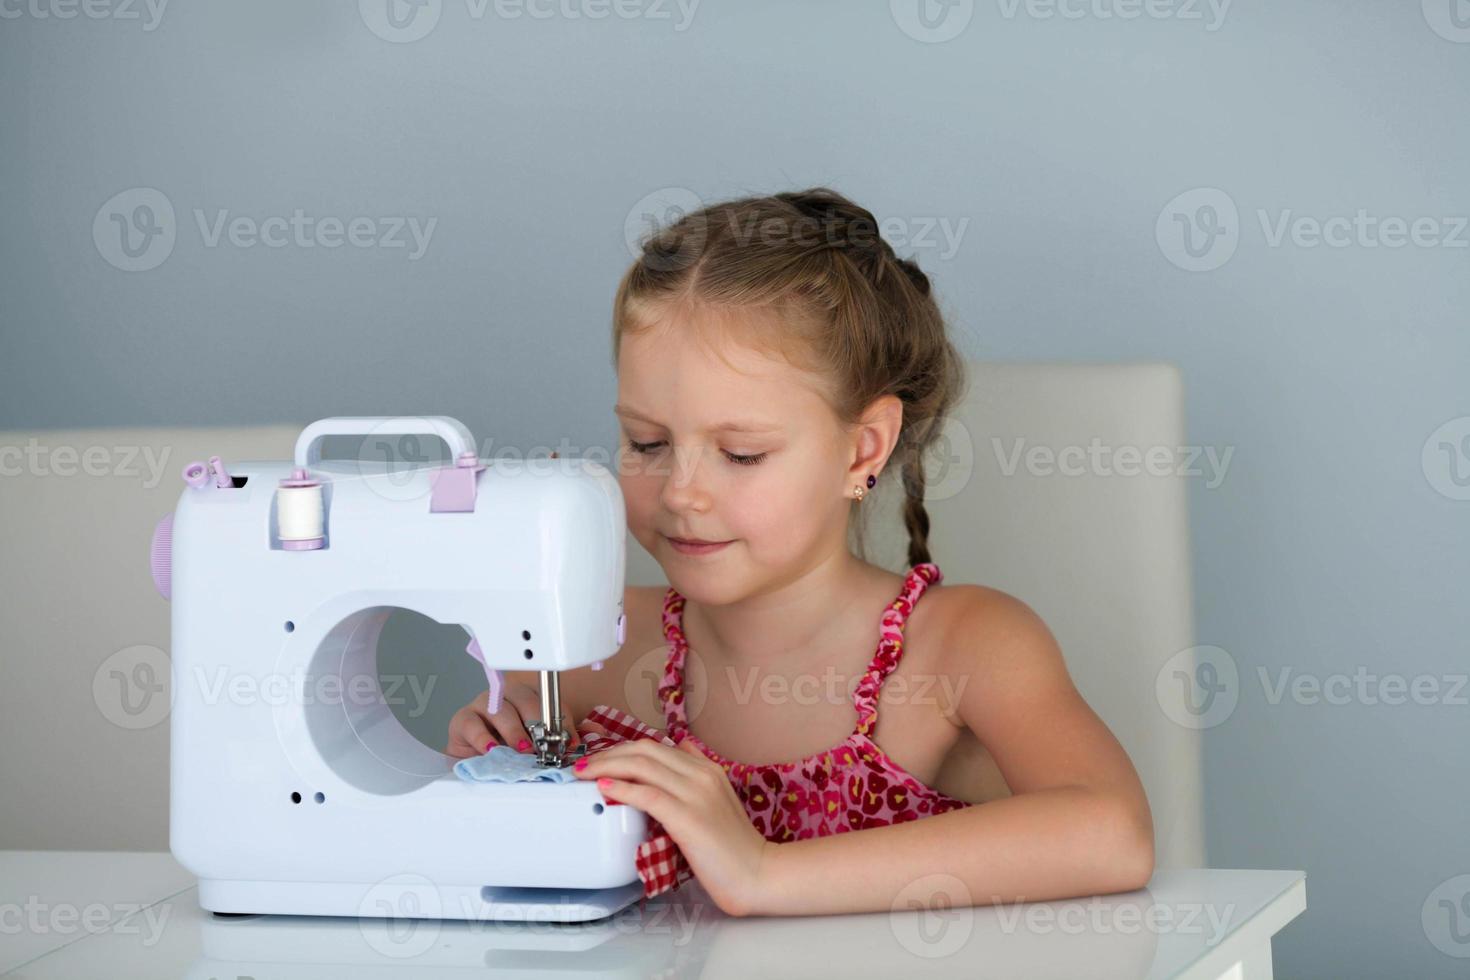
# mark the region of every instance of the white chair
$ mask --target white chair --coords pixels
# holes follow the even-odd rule
[[[1204,867],[1199,732],[1170,721],[1155,698],[1155,678],[1170,656],[1193,645],[1185,477],[1050,473],[1025,461],[1031,447],[1105,446],[1176,447],[1185,444],[1181,384],[1177,371],[1165,365],[970,364],[969,396],[947,428],[949,446],[930,465],[931,553],[950,583],[981,583],[1008,591],[1030,604],[1055,632],[1079,689],[1124,745],[1142,776],[1154,813],[1159,867]],[[239,428],[103,429],[0,433],[0,527],[7,553],[0,565],[0,625],[7,682],[0,686],[0,714],[24,737],[0,753],[0,848],[167,849],[168,724],[134,729],[114,722],[106,688],[109,657],[135,646],[169,647],[169,606],[156,596],[147,573],[147,547],[154,523],[176,503],[183,464],[217,453],[228,459],[289,459],[301,425]],[[869,499],[869,557],[894,571],[902,570],[907,548],[893,483]],[[628,583],[666,585],[660,568],[629,536]],[[24,456],[31,438],[47,448],[70,447],[72,462]],[[81,462],[94,446],[94,462],[106,456],[105,476]],[[154,485],[149,466],[162,470]]]
[[[168,846],[169,724],[154,711],[122,714],[108,661],[167,665],[170,606],[156,594],[148,570],[148,547],[156,522],[173,508],[184,485],[179,474],[186,463],[218,453],[226,459],[289,459],[301,425],[241,428],[107,428],[0,433],[0,533],[5,550],[0,569],[0,638],[6,681],[0,685],[0,711],[13,735],[0,751],[0,849],[166,850]],[[158,653],[133,662],[126,650],[152,646]]]

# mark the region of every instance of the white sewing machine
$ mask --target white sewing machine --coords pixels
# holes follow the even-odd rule
[[[642,896],[633,856],[646,835],[646,815],[630,806],[606,806],[589,782],[471,783],[456,778],[450,757],[427,747],[402,728],[383,698],[376,661],[379,630],[395,608],[464,627],[498,697],[499,670],[540,670],[543,712],[533,730],[539,764],[565,766],[581,752],[567,751],[557,672],[601,663],[618,651],[624,640],[625,509],[617,482],[604,466],[582,459],[480,462],[469,430],[448,417],[321,419],[301,431],[292,461],[191,463],[177,507],[156,529],[151,556],[155,583],[172,605],[171,851],[198,878],[201,907],[214,912],[575,921],[607,917]],[[321,440],[334,435],[438,436],[449,447],[448,463],[415,466],[321,458]]]

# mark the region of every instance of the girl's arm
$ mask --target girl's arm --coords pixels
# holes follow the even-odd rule
[[[957,586],[961,609],[947,635],[944,670],[956,682],[958,714],[995,759],[1013,796],[900,824],[769,846],[762,865],[760,893],[750,914],[789,915],[888,911],[943,890],[955,906],[1047,900],[1144,888],[1154,866],[1152,817],[1140,780],[1120,744],[1074,688],[1052,632],[1026,604],[1005,593],[977,586]]]

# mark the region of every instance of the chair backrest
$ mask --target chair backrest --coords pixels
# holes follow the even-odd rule
[[[1077,687],[1123,745],[1141,775],[1154,815],[1158,867],[1204,867],[1200,731],[1165,714],[1155,684],[1168,661],[1194,645],[1187,498],[1188,472],[1181,377],[1172,365],[1011,364],[971,362],[967,396],[947,424],[940,445],[927,461],[931,556],[950,583],[974,583],[999,588],[1027,602],[1055,633]],[[906,567],[907,537],[900,515],[897,481],[887,479],[869,500],[867,557],[896,572]],[[661,569],[630,536],[628,576],[631,584],[665,584]]]
[[[1118,450],[1185,446],[1181,382],[1176,370],[1166,365],[971,364],[969,396],[946,428],[946,443],[929,465],[930,550],[949,583],[980,583],[1006,590],[1030,604],[1055,632],[1080,691],[1122,742],[1143,777],[1154,813],[1159,867],[1204,866],[1199,732],[1170,720],[1155,697],[1155,683],[1166,660],[1193,645],[1185,476],[1123,461]],[[146,569],[152,526],[177,502],[183,463],[217,453],[227,459],[289,459],[300,426],[0,432],[0,528],[9,559],[0,563],[0,628],[5,638],[6,684],[0,684],[0,713],[27,738],[25,751],[0,751],[0,784],[23,789],[0,795],[0,848],[162,849],[167,847],[168,723],[121,711],[108,677],[110,662],[125,667],[149,658],[134,647],[155,647],[160,665],[169,646],[169,606],[154,593]],[[904,568],[906,540],[893,487],[887,480],[870,500],[869,558],[895,571]],[[662,570],[630,535],[627,580],[634,585],[666,585]],[[107,821],[96,820],[98,801],[106,801]],[[46,787],[40,806],[28,787]],[[1108,454],[1088,460],[1094,443]]]
[[[0,561],[0,620],[6,678],[0,685],[0,712],[15,737],[0,753],[0,848],[162,850],[168,848],[169,730],[166,706],[160,703],[169,683],[170,607],[155,591],[149,571],[149,546],[154,525],[178,502],[184,464],[218,454],[226,460],[289,459],[300,425],[241,428],[104,428],[0,433],[0,535],[6,554]]]

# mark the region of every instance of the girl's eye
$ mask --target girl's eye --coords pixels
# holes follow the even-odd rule
[[[762,453],[747,455],[732,454],[726,451],[725,455],[734,463],[746,466],[760,464],[766,457],[768,453]],[[627,445],[631,451],[641,454],[649,454],[662,445],[662,442],[640,443],[630,439]]]

